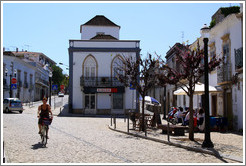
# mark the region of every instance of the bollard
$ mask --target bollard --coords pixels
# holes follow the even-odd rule
[[[114,114],[114,129],[116,129],[116,116]]]
[[[144,122],[145,128],[145,137],[147,137],[147,122],[146,118]]]
[[[168,142],[170,142],[169,135],[169,123],[168,121],[167,128],[167,136]]]
[[[111,127],[112,125],[112,113],[111,115]]]
[[[127,121],[127,131],[129,134],[129,114],[128,112]]]
[[[126,111],[124,111],[124,122],[126,122]]]

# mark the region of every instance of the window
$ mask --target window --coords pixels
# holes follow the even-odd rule
[[[96,63],[95,59],[91,56],[89,56],[86,60],[84,64],[85,64],[84,67],[84,76],[87,78],[91,77],[92,78],[96,77]]]
[[[103,32],[98,32],[95,34],[100,35],[105,35],[105,33]]]
[[[113,74],[112,72],[112,77],[117,77],[117,73],[122,74],[123,74],[123,71],[119,69],[121,69],[123,65],[122,58],[121,60],[120,56],[118,56],[115,58],[114,59],[112,63],[112,70]]]
[[[24,72],[24,82],[27,83],[27,74],[28,73]]]
[[[123,94],[121,93],[114,93],[113,96],[113,109],[123,109]]]

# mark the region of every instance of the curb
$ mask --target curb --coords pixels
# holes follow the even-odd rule
[[[200,148],[196,148],[192,147],[179,144],[171,142],[158,139],[144,136],[137,134],[129,133],[124,131],[118,130],[113,128],[108,125],[108,128],[111,130],[125,134],[130,135],[135,137],[139,137],[144,139],[151,140],[157,142],[166,144],[174,146],[181,148],[187,149],[188,150],[207,154],[212,155],[218,158],[224,158],[232,160],[238,162],[243,163],[243,161],[239,159],[235,158],[237,157],[233,157],[226,155],[220,154],[217,152],[213,152],[211,148],[206,149]]]

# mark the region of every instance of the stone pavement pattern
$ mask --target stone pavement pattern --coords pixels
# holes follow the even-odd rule
[[[164,163],[223,163],[227,162],[234,163],[236,162],[228,159],[222,160],[207,154],[198,153],[152,141],[135,137],[112,131],[107,127],[110,123],[110,118],[100,117],[77,117],[55,116],[50,129],[49,138],[47,148],[41,148],[39,143],[40,137],[38,134],[37,118],[36,117],[37,107],[35,104],[34,107],[30,108],[26,106],[23,114],[13,113],[3,114],[3,138],[5,145],[5,155],[8,163]],[[55,115],[59,114],[60,109],[58,107],[54,112]],[[121,119],[123,124],[125,122]]]

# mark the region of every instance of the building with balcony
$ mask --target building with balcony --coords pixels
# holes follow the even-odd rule
[[[209,50],[210,56],[215,55],[223,59],[223,61],[218,69],[210,74],[210,81],[212,85],[221,88],[222,92],[217,95],[217,113],[215,114],[228,118],[229,129],[233,129],[238,130],[243,129],[243,21],[242,4],[241,9],[239,13],[234,13],[230,14],[218,22],[216,24],[210,31],[209,46]]]
[[[11,91],[11,96],[20,98],[24,102],[30,102],[40,100],[45,96],[48,97],[49,95],[49,72],[52,71],[51,65],[57,64],[55,62],[42,53],[34,52],[20,51],[19,52],[17,48],[16,51],[4,51],[4,55],[3,59],[4,61],[4,72],[6,68],[10,71],[13,77],[14,68],[15,70],[16,68],[17,89]],[[8,78],[4,78],[3,82],[7,84],[4,84],[5,93],[4,91],[4,97],[9,97],[9,87],[10,87]]]
[[[4,98],[11,97],[18,98],[23,102],[29,102],[34,101],[35,91],[34,92],[35,78],[36,68],[28,63],[12,55],[12,57],[10,54],[6,55],[4,53],[3,58],[3,96]],[[10,87],[11,82],[11,78],[16,78],[17,82],[17,84],[16,82],[17,88],[15,89],[11,89]],[[7,68],[8,73],[5,73],[5,72]]]
[[[136,104],[134,101],[136,98],[136,91],[124,86],[124,85],[117,80],[117,69],[121,64],[125,57],[139,58],[140,49],[139,46],[140,40],[119,40],[119,34],[120,26],[117,25],[104,16],[100,15],[97,15],[86,23],[81,25],[80,29],[81,35],[81,40],[69,40],[69,84],[69,102],[70,112],[82,114],[124,114],[125,110],[136,109]]]

